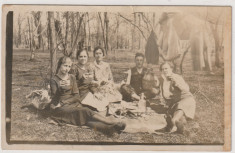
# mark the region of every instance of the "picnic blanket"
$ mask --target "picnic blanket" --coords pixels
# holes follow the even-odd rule
[[[123,101],[120,103],[114,103],[109,105],[109,107],[108,114],[112,115],[117,118],[115,119],[117,120],[126,123],[126,127],[124,131],[122,132],[132,133],[136,133],[140,132],[147,133],[158,133],[155,131],[164,128],[166,125],[167,124],[164,116],[166,115],[162,114],[159,114],[157,113],[149,107],[146,108],[146,112],[144,112],[139,108],[138,103],[139,102],[131,102],[133,103]]]
[[[122,121],[126,123],[126,127],[124,131],[122,132],[133,133],[139,133],[137,132],[146,133],[156,133],[156,129],[157,130],[164,128],[166,125],[166,121],[164,117],[164,114],[159,114],[155,113],[151,115],[144,115],[144,116],[133,119],[127,118],[121,119]]]
[[[108,105],[109,107],[108,112],[111,116],[108,117],[112,118],[117,121],[121,121],[125,123],[126,123],[126,127],[124,131],[122,132],[132,133],[136,133],[140,132],[145,133],[158,133],[155,131],[161,129],[166,126],[166,122],[164,116],[164,114],[159,114],[147,107],[146,112],[143,112],[143,111],[139,109],[138,102],[134,102],[130,103],[123,101],[114,103],[110,103],[109,100],[103,100],[101,101],[91,93],[89,93],[81,103],[86,104],[95,108],[105,115],[106,115],[106,110]],[[25,97],[31,101],[30,105],[32,105],[36,108],[40,110],[44,109],[49,103],[50,105],[50,97],[47,91],[47,90],[42,89],[40,90],[35,90],[33,91],[28,95]],[[116,98],[112,100],[116,101]],[[117,114],[117,111],[119,111],[119,114]]]

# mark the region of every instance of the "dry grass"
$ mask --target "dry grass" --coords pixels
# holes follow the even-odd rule
[[[30,52],[26,50],[14,50],[12,90],[12,99],[11,140],[18,141],[26,141],[53,142],[58,141],[78,143],[85,142],[95,142],[99,143],[104,142],[135,143],[147,143],[151,144],[155,143],[160,144],[222,144],[224,141],[223,137],[224,135],[223,131],[224,123],[223,117],[224,109],[224,83],[223,70],[216,70],[215,76],[209,75],[205,72],[194,72],[190,70],[190,58],[184,64],[184,77],[194,95],[197,102],[196,115],[195,120],[188,122],[186,129],[185,135],[177,134],[169,134],[161,135],[142,133],[131,134],[127,133],[123,133],[118,136],[110,137],[104,135],[87,128],[78,127],[60,126],[49,124],[50,120],[46,111],[39,111],[32,109],[21,109],[22,106],[29,103],[25,97],[31,90],[42,88],[43,82],[40,72],[45,75],[49,67],[49,52],[37,52],[37,61],[29,61]],[[116,54],[116,59],[112,53],[106,60],[106,61],[110,62],[115,81],[119,82],[127,76],[124,72],[134,65],[134,53],[122,51],[117,53]]]

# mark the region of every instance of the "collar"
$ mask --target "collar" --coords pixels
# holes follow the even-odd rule
[[[82,70],[86,70],[87,65],[86,64],[83,68],[78,64],[76,64],[77,67]]]
[[[140,69],[139,69],[136,67],[137,72],[141,74],[143,71],[143,67]]]
[[[95,59],[94,64],[95,66],[100,68],[101,67],[105,64],[104,63],[102,60],[99,65],[96,61]]]
[[[68,80],[70,76],[70,74],[68,74],[68,77],[64,79],[62,79],[58,74],[54,75],[59,78],[61,80]]]

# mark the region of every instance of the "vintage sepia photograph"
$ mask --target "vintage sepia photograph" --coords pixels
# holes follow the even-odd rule
[[[2,142],[10,146],[19,145],[65,145],[84,145],[88,147],[93,145],[106,146],[133,145],[146,147],[151,146],[196,145],[211,147],[220,147],[213,150],[230,150],[231,131],[231,40],[232,8],[227,6],[66,6],[4,5],[2,19],[3,24],[2,37],[3,42],[2,53],[2,85],[4,89],[2,102]]]

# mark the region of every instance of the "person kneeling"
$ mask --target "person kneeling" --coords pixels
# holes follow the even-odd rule
[[[193,119],[195,115],[196,103],[194,98],[192,94],[189,90],[189,88],[188,84],[184,81],[183,77],[179,75],[172,72],[172,67],[173,67],[170,63],[166,62],[160,65],[160,70],[162,74],[160,79],[161,94],[168,106],[168,110],[166,114],[166,120],[167,124],[166,131],[171,133],[174,132],[178,131],[179,133],[183,133],[184,131],[184,124],[185,126],[187,120],[185,119]]]

